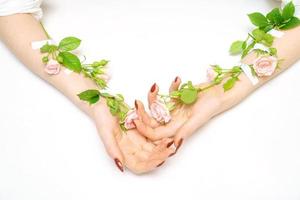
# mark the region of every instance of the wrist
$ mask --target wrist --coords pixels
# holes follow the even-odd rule
[[[105,98],[101,98],[101,96],[99,100],[96,104],[90,105],[89,104],[90,109],[90,113],[89,114],[92,119],[95,119],[99,118],[100,115],[105,115],[106,113],[110,114],[110,112],[107,106],[107,104]]]

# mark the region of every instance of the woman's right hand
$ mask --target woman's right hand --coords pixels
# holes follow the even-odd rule
[[[145,107],[141,101],[136,101],[135,103],[137,112],[140,118],[134,121],[138,131],[143,135],[153,141],[159,140],[166,137],[170,138],[174,138],[174,143],[177,149],[181,146],[182,142],[191,135],[199,128],[203,125],[210,119],[218,113],[219,113],[223,106],[222,101],[223,88],[220,86],[216,86],[198,94],[198,99],[193,105],[188,105],[178,104],[175,109],[171,113],[172,119],[169,123],[165,124],[158,123],[151,115],[146,112]],[[159,91],[158,85],[154,84],[148,93],[148,106],[150,110],[151,105],[156,101]],[[177,77],[171,84],[170,89],[170,93],[174,91],[178,90],[181,83],[181,78]],[[202,88],[206,87],[210,83],[205,83],[196,86]]]
[[[95,122],[100,136],[103,142],[107,152],[114,161],[118,168],[123,172],[124,170],[124,166],[133,172],[137,174],[145,173],[153,170],[157,167],[164,163],[169,156],[175,152],[175,150],[172,146],[174,140],[167,138],[154,142],[149,141],[139,133],[136,129],[128,130],[127,132],[123,132],[121,129],[117,118],[111,115],[109,109],[106,105],[105,100],[101,100],[93,107],[94,111],[94,116],[92,116]]]

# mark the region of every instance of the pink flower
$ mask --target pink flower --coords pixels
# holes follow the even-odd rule
[[[124,126],[127,130],[132,129],[136,127],[133,120],[139,119],[138,118],[138,114],[137,116],[136,110],[132,110],[128,112],[124,122]]]
[[[161,102],[160,100],[156,100],[155,102],[151,104],[150,109],[152,116],[155,119],[159,122],[163,123],[167,123],[171,120],[171,116],[169,111],[165,104],[166,103]]]
[[[257,75],[257,76],[261,77],[266,76],[271,76],[274,72],[277,66],[278,62],[277,58],[273,56],[264,56],[257,58],[254,62],[253,67]]]
[[[218,75],[216,71],[211,67],[207,69],[207,80],[210,82],[214,81],[214,80],[217,76]]]
[[[59,73],[60,71],[60,65],[56,60],[50,59],[46,65],[44,70],[46,70],[44,71],[50,75],[55,75]]]

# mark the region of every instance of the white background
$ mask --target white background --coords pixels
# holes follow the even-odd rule
[[[1,44],[0,113],[0,200],[64,200],[129,199],[133,200],[174,199],[225,199],[300,200],[300,108],[299,81],[300,67],[299,63],[256,92],[235,108],[212,120],[185,143],[177,155],[171,159],[155,172],[140,177],[128,172],[121,174],[106,154],[92,122],[57,91],[31,73],[21,64]],[[44,3],[45,14],[43,20],[52,37],[59,39],[65,36],[74,35],[83,40],[82,49],[86,56],[92,59],[111,59],[112,75],[111,87],[113,91],[122,92],[131,103],[136,98],[144,100],[147,92],[151,85],[156,81],[165,92],[169,84],[179,74],[184,80],[204,81],[206,67],[217,62],[223,64],[234,64],[239,58],[229,58],[227,51],[231,42],[236,39],[243,39],[251,26],[245,14],[258,10],[267,11],[278,4],[271,0],[119,0],[92,0],[88,1],[60,0],[51,0]]]

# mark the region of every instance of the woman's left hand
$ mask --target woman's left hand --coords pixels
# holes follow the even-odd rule
[[[149,172],[155,169],[159,166],[163,164],[168,157],[176,151],[171,145],[173,144],[173,139],[166,138],[155,142],[146,139],[143,135],[139,133],[137,129],[132,129],[125,132],[121,129],[117,117],[112,116],[104,101],[95,105],[94,108],[95,109],[93,118],[94,120],[100,136],[109,155],[114,161],[117,167],[122,171],[124,170],[124,166],[133,172],[139,174]]]

